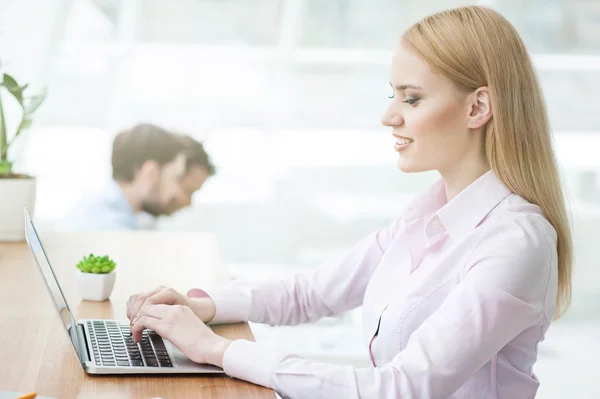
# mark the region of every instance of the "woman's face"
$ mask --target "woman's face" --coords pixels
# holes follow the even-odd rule
[[[437,170],[443,174],[445,170],[456,167],[466,156],[480,156],[483,152],[481,137],[469,128],[475,111],[472,104],[477,104],[474,94],[459,89],[454,83],[440,75],[433,72],[427,63],[400,45],[393,57],[390,82],[393,91],[390,104],[382,118],[383,125],[391,127],[395,140],[394,149],[399,153],[398,166],[403,172],[418,172]]]

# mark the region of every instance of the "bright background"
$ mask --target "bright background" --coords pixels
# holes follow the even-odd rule
[[[389,96],[388,76],[391,53],[401,32],[413,22],[431,12],[472,1],[329,0],[0,0],[0,53],[3,69],[37,88],[48,86],[49,97],[38,113],[34,127],[15,150],[21,169],[37,176],[39,185],[35,219],[44,228],[50,228],[78,199],[110,179],[109,147],[115,132],[143,120],[191,134],[205,142],[219,172],[196,196],[192,207],[158,224],[161,229],[213,231],[218,235],[232,275],[262,277],[316,266],[325,258],[352,245],[357,239],[397,217],[403,206],[437,177],[433,174],[405,175],[396,170],[391,133],[378,123]],[[478,2],[498,9],[517,26],[532,55],[545,93],[559,159],[572,209],[577,260],[572,311],[552,328],[541,348],[537,372],[542,382],[539,398],[599,398],[595,358],[600,358],[600,173],[600,0],[505,0]],[[367,352],[361,338],[358,311],[296,329],[253,326],[258,338],[309,357],[361,365],[368,364]]]

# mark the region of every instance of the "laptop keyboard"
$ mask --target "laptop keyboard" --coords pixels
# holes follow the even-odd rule
[[[173,367],[169,356],[162,338],[153,331],[144,330],[141,341],[137,345],[129,335],[130,331],[129,324],[121,324],[115,321],[108,321],[98,320],[96,321],[87,321],[87,325],[90,336],[93,355],[97,365],[108,366],[131,367]]]

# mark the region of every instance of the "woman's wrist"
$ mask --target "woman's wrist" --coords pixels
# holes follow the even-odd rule
[[[197,317],[205,323],[210,322],[214,317],[216,313],[216,307],[213,301],[210,297],[206,297],[202,298],[188,298],[188,305],[192,310]]]
[[[215,334],[214,339],[209,348],[206,358],[207,363],[223,368],[223,361],[225,353],[233,341],[222,337]]]

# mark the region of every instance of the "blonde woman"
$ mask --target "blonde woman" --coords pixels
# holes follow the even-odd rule
[[[405,32],[393,57],[390,82],[393,95],[381,122],[392,129],[400,169],[407,173],[438,170],[442,178],[407,207],[391,225],[362,239],[343,258],[324,264],[312,274],[289,279],[259,283],[236,282],[220,292],[209,295],[194,289],[189,298],[167,288],[132,296],[127,307],[134,337],[138,340],[144,327],[158,331],[194,360],[219,365],[228,375],[275,389],[283,398],[534,398],[539,384],[532,370],[537,357],[537,349],[552,320],[565,311],[570,301],[572,242],[542,94],[526,49],[512,25],[498,13],[484,7],[468,7],[445,11],[425,18]],[[240,340],[230,341],[215,335],[203,322],[220,323],[250,320],[275,325],[299,324],[338,314],[363,305],[363,331],[372,366],[363,368],[313,362],[292,354],[278,353],[261,344]]]

